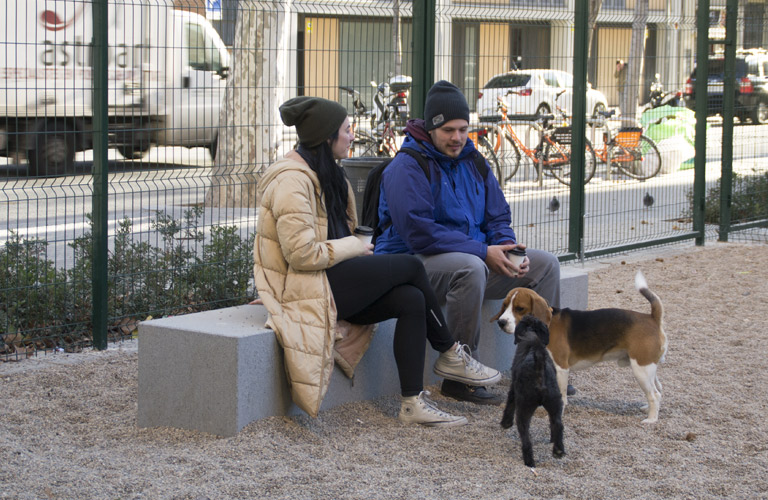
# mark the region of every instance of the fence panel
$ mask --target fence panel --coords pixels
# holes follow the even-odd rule
[[[296,144],[295,133],[280,122],[278,105],[296,95],[315,95],[337,100],[348,108],[356,129],[355,155],[391,155],[399,147],[406,118],[422,115],[412,104],[432,82],[409,79],[424,74],[454,82],[465,92],[471,109],[471,138],[490,159],[512,208],[513,225],[521,242],[553,252],[565,260],[693,238],[694,124],[696,45],[696,3],[679,0],[576,2],[570,0],[438,1],[428,17],[434,40],[424,41],[421,15],[433,3],[324,1],[288,3],[224,0],[207,4],[201,0],[113,0],[108,3],[107,168],[108,190],[107,235],[93,232],[92,63],[102,46],[93,40],[92,3],[70,0],[32,0],[4,3],[7,28],[0,36],[2,64],[0,201],[0,359],[13,359],[41,350],[75,350],[92,343],[95,334],[114,340],[133,336],[138,320],[242,303],[253,298],[251,244],[257,218],[255,195],[260,172]],[[731,149],[719,113],[709,119],[706,164],[706,237],[762,238],[766,217],[766,133],[761,125],[766,103],[743,104],[745,98],[763,95],[760,87],[768,78],[768,64],[763,65],[765,3],[751,2],[736,7],[735,118]],[[574,248],[572,191],[569,185],[574,101],[585,103],[586,139],[591,146],[585,150],[584,229]],[[93,333],[92,281],[95,237],[107,238],[107,326]],[[575,95],[574,7],[590,7],[586,94]],[[726,39],[727,1],[711,0],[709,39]],[[734,176],[721,203],[719,191],[723,153],[732,161]],[[674,105],[647,109],[656,77]],[[723,44],[711,43],[708,59],[713,69],[722,60]],[[632,129],[638,122],[651,142],[639,142]],[[638,179],[657,162],[661,172],[647,180]],[[616,113],[604,122],[590,118],[612,110]],[[433,52],[426,68],[413,66]],[[537,116],[553,114],[544,125]],[[716,101],[716,87],[707,100]]]

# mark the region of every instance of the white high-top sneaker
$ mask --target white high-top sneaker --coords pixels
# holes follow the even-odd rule
[[[456,347],[440,354],[434,365],[434,373],[444,378],[475,386],[482,386],[494,384],[500,380],[501,376],[499,371],[486,366],[477,361],[470,355],[470,351],[467,345],[463,344],[457,343]]]
[[[466,425],[469,421],[463,416],[455,416],[438,409],[433,401],[428,399],[429,391],[422,391],[418,396],[402,397],[401,408],[398,418],[401,422],[408,423],[417,423],[425,426],[436,427],[446,427]]]

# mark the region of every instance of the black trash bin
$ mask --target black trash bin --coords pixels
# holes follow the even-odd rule
[[[352,186],[355,196],[358,220],[362,219],[362,209],[363,199],[367,178],[371,170],[382,162],[385,158],[375,157],[354,157],[342,159],[341,164]]]

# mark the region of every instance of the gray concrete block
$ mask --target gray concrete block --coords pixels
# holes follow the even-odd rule
[[[561,307],[582,310],[588,309],[588,274],[582,269],[572,266],[561,266]]]
[[[249,423],[269,416],[302,414],[301,410],[292,403],[284,371],[283,353],[272,331],[264,327],[268,314],[262,306],[246,305],[235,307],[142,322],[139,327],[138,426],[143,427],[167,426],[201,431],[223,436],[233,436]],[[358,367],[353,380],[347,378],[338,368],[334,369],[329,389],[320,409],[326,410],[345,403],[399,393],[399,381],[392,349],[395,320],[389,320],[379,324],[372,343]],[[484,328],[477,355],[481,362],[503,371],[510,369],[514,348],[513,338],[500,330],[495,322],[488,321]],[[585,308],[587,291],[587,274],[572,268],[562,268],[562,306]],[[440,380],[431,370],[438,354],[428,346],[425,367],[425,385],[437,384]],[[489,300],[484,303],[482,317],[490,319],[501,308],[502,300]]]

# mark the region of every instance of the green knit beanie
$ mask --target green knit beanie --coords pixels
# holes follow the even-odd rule
[[[338,103],[323,98],[303,96],[288,100],[279,107],[282,122],[288,126],[295,126],[299,137],[299,142],[309,147],[314,147],[329,139],[333,134],[337,132],[348,115],[346,109]]]

